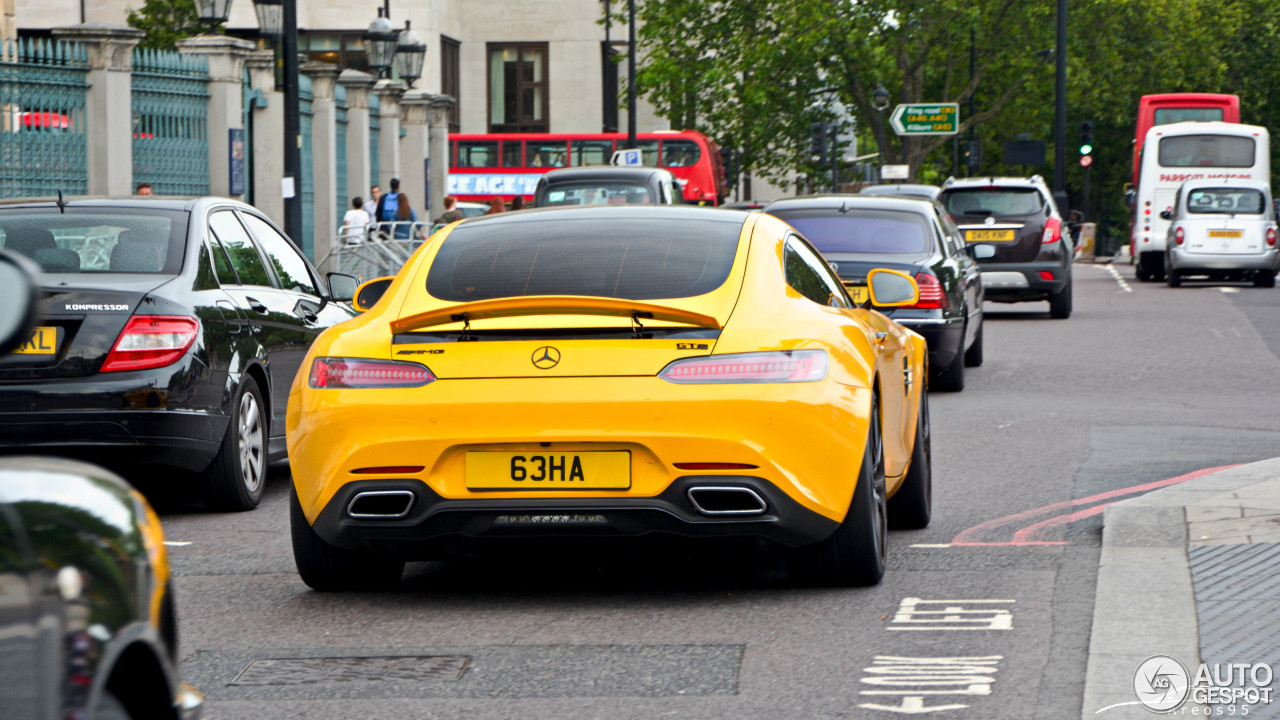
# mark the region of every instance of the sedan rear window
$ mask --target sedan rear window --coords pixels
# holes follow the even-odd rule
[[[558,184],[547,192],[547,202],[549,206],[605,204],[654,204],[656,200],[645,185],[605,182],[606,183]]]
[[[599,296],[633,300],[668,299],[691,297],[711,292],[725,282],[733,265],[742,223],[700,220],[600,219],[565,221],[562,215],[555,222],[521,218],[521,223],[507,222],[465,224],[455,229],[443,243],[429,271],[425,289],[440,300],[464,302],[496,298],[541,295]]]
[[[922,253],[932,248],[930,231],[926,219],[917,213],[875,210],[851,210],[843,215],[832,216],[825,213],[821,215],[778,212],[779,216],[793,226],[823,254],[842,253]]]
[[[63,273],[176,274],[181,267],[187,227],[187,213],[180,211],[68,207],[64,215],[55,208],[21,208],[0,212],[0,247],[23,255],[33,260],[47,273]]]
[[[1045,206],[1044,200],[1035,188],[995,188],[957,189],[944,192],[941,198],[948,212],[954,216],[968,215],[993,216],[1023,216],[1035,214],[1043,211]]]
[[[1202,214],[1262,214],[1265,210],[1265,199],[1262,192],[1252,189],[1232,188],[1224,187],[1222,188],[1204,188],[1193,190],[1188,194],[1187,206],[1189,213]]]

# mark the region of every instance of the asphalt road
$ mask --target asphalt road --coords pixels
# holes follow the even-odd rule
[[[891,533],[889,571],[881,585],[867,589],[791,588],[778,555],[749,544],[662,542],[521,547],[508,556],[409,567],[400,590],[386,593],[322,594],[308,590],[294,572],[287,528],[288,466],[275,467],[263,506],[248,514],[213,514],[172,497],[160,501],[175,572],[185,675],[207,695],[207,718],[458,718],[462,719],[867,718],[915,714],[988,720],[1079,717],[1088,642],[1091,622],[1103,504],[1145,492],[1143,487],[1198,470],[1280,456],[1280,405],[1275,380],[1280,373],[1280,291],[1225,284],[1172,288],[1134,282],[1129,267],[1119,268],[1130,292],[1103,266],[1076,266],[1074,315],[1066,321],[1048,319],[1047,304],[987,305],[986,365],[970,371],[962,394],[931,394],[934,441],[935,520],[929,530]]]

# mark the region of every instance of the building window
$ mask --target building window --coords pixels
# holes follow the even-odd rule
[[[488,47],[489,132],[549,132],[548,111],[549,91],[547,77],[548,43],[504,44],[490,43]]]
[[[440,39],[441,55],[441,93],[453,97],[454,103],[449,112],[449,133],[460,133],[460,41],[441,35]]]

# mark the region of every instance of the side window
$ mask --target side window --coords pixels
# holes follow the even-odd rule
[[[298,291],[313,295],[318,295],[315,285],[305,260],[288,239],[259,217],[248,213],[242,213],[245,222],[258,240],[275,270],[283,288],[293,291]]]
[[[212,256],[216,276],[219,283],[223,285],[238,285],[239,281],[221,244],[215,236],[211,235],[208,248]]]
[[[238,276],[240,284],[245,285],[271,287],[273,284],[260,255],[247,232],[231,210],[214,212],[209,219],[210,227],[225,251]]]
[[[841,284],[835,279],[825,261],[807,244],[793,236],[788,238],[784,247],[784,260],[786,280],[793,289],[816,303],[833,307],[846,308],[851,307]]]
[[[934,206],[941,221],[945,232],[950,241],[955,253],[959,253],[963,252],[965,245],[964,235],[955,223],[952,217],[939,205]]]

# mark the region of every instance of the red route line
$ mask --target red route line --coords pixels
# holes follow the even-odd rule
[[[1044,532],[1103,512],[1107,506],[1117,501],[1124,496],[1174,485],[1220,471],[1239,467],[1240,463],[1200,470],[1164,480],[1113,490],[1083,498],[1059,502],[988,521],[962,531],[949,543],[954,546],[1018,546],[1041,545],[1066,545],[1066,542],[1042,540]],[[1095,503],[1104,500],[1111,500],[1099,505],[1064,515],[1057,516],[1022,528],[1015,533],[1011,541],[1003,542],[983,542],[978,540],[986,531],[1024,519],[1067,508]]]

